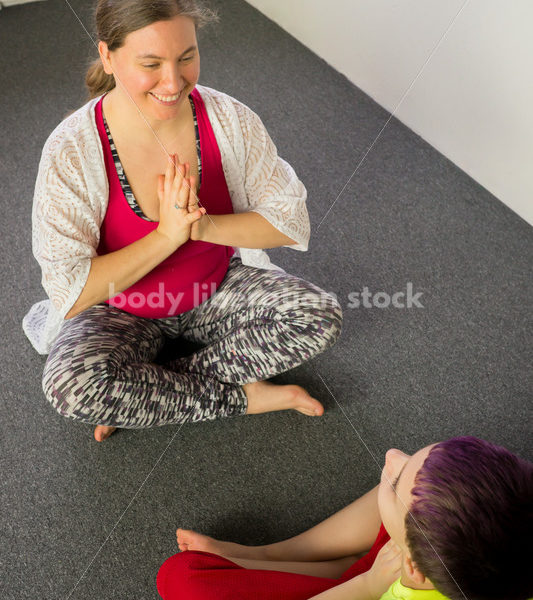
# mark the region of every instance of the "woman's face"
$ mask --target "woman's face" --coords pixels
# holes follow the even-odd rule
[[[430,445],[420,450],[411,456],[396,449],[390,449],[386,454],[385,465],[383,469],[378,494],[378,504],[382,522],[393,541],[402,549],[406,549],[405,538],[405,516],[412,501],[411,491],[414,485],[416,475],[434,445]]]
[[[99,50],[106,73],[115,74],[117,92],[124,96],[123,100],[128,102],[132,99],[145,117],[151,120],[166,120],[176,117],[187,96],[194,88],[198,80],[200,71],[200,60],[194,22],[188,17],[179,16],[167,21],[159,21],[129,34],[126,38],[123,46],[112,52],[108,51],[106,43],[100,41]]]

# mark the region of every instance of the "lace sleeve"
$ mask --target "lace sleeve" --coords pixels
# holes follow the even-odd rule
[[[250,209],[260,214],[279,230],[297,243],[286,247],[304,251],[307,250],[310,234],[309,218],[306,206],[307,190],[290,165],[280,157],[274,144],[259,116],[243,104],[236,103],[235,106],[244,136],[245,154],[245,190]]]
[[[42,270],[42,285],[59,314],[64,318],[80,294],[86,282],[91,265],[91,258],[95,257],[99,239],[99,229],[98,216],[89,198],[88,186],[82,165],[82,158],[74,141],[57,136],[47,142],[43,150],[36,183],[32,217],[32,234],[33,252]]]

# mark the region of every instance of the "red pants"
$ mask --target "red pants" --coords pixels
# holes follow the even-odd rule
[[[228,560],[214,554],[197,551],[187,551],[173,555],[163,563],[157,575],[157,589],[163,600],[250,600],[305,600],[326,590],[342,583],[370,569],[379,551],[388,540],[389,536],[382,525],[375,541],[370,551],[355,563],[338,579],[327,578],[273,571],[243,568]]]

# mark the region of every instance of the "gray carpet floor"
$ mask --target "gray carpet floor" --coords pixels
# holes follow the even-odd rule
[[[344,308],[344,330],[336,347],[277,381],[304,384],[327,406],[324,418],[312,419],[291,412],[140,431],[122,431],[100,446],[92,440],[92,427],[63,419],[45,402],[40,381],[44,362],[22,334],[21,319],[32,303],[44,297],[38,267],[31,254],[30,220],[33,188],[43,142],[66,113],[85,102],[83,80],[87,59],[97,51],[64,0],[49,0],[0,11],[0,135],[2,308],[1,465],[0,596],[7,599],[156,599],[155,578],[158,566],[176,550],[174,531],[177,526],[195,528],[211,535],[256,545],[299,533],[349,502],[377,482],[384,453],[390,446],[412,451],[432,441],[469,433],[504,445],[526,458],[533,459],[531,436],[531,320],[533,232],[530,226],[400,122],[392,120],[329,214],[321,220],[388,118],[389,114],[333,69],[242,0],[217,0],[222,23],[201,33],[202,71],[200,82],[233,95],[260,113],[283,157],[291,163],[307,187],[313,234],[307,254],[281,248],[270,253],[276,264],[337,294]],[[354,308],[349,295],[363,291],[392,293],[406,290],[410,282],[424,308]],[[71,0],[71,5],[89,29],[91,3]]]

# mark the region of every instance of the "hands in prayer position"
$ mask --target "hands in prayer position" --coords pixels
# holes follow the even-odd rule
[[[190,239],[198,239],[199,224],[206,213],[205,207],[199,207],[196,192],[196,178],[190,174],[190,167],[188,163],[180,165],[178,154],[173,154],[169,159],[165,174],[158,177],[158,196],[160,204],[160,216],[157,231],[171,241],[176,248],[182,245]],[[191,237],[194,229],[195,236]]]

